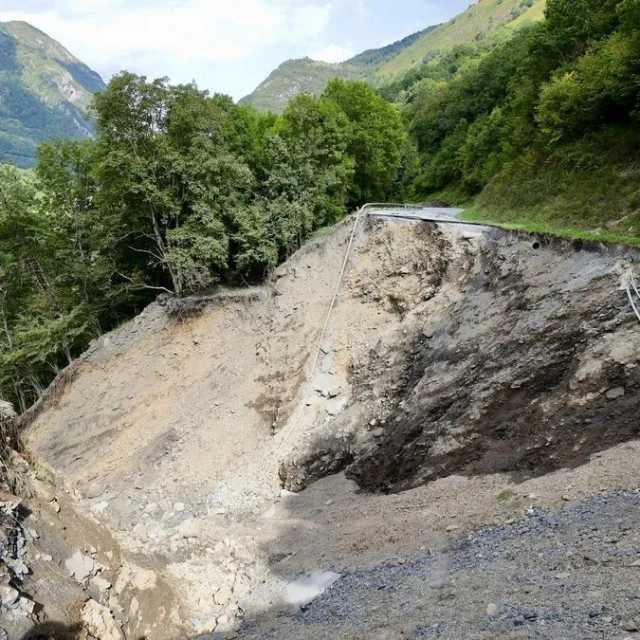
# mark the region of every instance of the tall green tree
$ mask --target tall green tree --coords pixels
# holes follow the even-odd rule
[[[347,150],[354,162],[355,170],[353,181],[350,190],[349,206],[358,206],[368,202],[384,202],[390,198],[396,186],[402,163],[402,157],[406,136],[399,112],[395,107],[387,102],[366,82],[346,81],[337,79],[330,82],[322,96],[322,100],[333,102],[343,111],[349,121],[349,142]]]

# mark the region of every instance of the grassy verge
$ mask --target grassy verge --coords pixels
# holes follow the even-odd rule
[[[609,243],[619,243],[628,244],[640,248],[640,237],[636,236],[609,232],[600,232],[571,227],[562,226],[549,222],[532,221],[524,218],[522,212],[510,212],[472,205],[466,207],[464,212],[459,218],[472,222],[484,222],[508,230],[519,230],[536,233],[547,234],[588,241],[599,241]]]
[[[564,144],[554,149],[536,148],[506,166],[472,202],[467,202],[465,218],[471,221],[489,222],[510,229],[518,229],[586,240],[628,244],[640,247],[640,139],[627,128],[611,128],[590,138]]]

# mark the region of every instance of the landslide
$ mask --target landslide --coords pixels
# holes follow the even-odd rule
[[[429,531],[443,530],[445,513],[470,528],[496,517],[495,495],[501,486],[533,488],[543,504],[557,505],[560,482],[570,484],[572,494],[590,495],[600,488],[627,488],[639,482],[634,465],[615,446],[638,439],[639,328],[621,283],[637,258],[631,250],[476,227],[370,217],[361,221],[326,334],[322,333],[351,233],[350,220],[303,248],[262,287],[220,292],[206,298],[153,304],[135,321],[100,339],[54,383],[37,406],[21,420],[26,447],[42,459],[66,485],[75,508],[112,535],[123,556],[163,584],[164,635],[225,632],[280,605],[287,582],[312,569],[355,567],[399,553],[414,555],[428,544]],[[422,502],[435,508],[426,530],[422,515],[402,512]],[[298,492],[309,486],[312,498],[298,502],[281,488]],[[395,496],[366,496],[336,473],[344,472],[360,489]]]

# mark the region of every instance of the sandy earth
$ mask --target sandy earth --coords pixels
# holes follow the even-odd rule
[[[638,501],[634,494],[614,494],[640,487],[638,399],[639,329],[619,284],[633,256],[624,250],[580,246],[530,237],[472,227],[367,219],[361,226],[325,340],[320,335],[351,231],[350,221],[310,244],[279,269],[271,283],[254,290],[227,292],[179,320],[158,304],[121,329],[98,340],[31,415],[26,444],[54,470],[58,499],[86,523],[85,536],[73,536],[51,562],[64,574],[64,556],[91,543],[114,584],[126,573],[122,598],[94,592],[93,597],[108,608],[126,637],[170,638],[203,636],[268,638],[467,638],[520,637],[615,638],[633,634],[640,569],[628,568],[636,559]],[[313,571],[334,571],[343,577],[303,613],[286,613],[287,584]],[[592,528],[601,520],[605,537],[624,540],[624,552],[611,560],[596,537],[578,545],[576,529]],[[140,590],[129,566],[155,575],[153,587]],[[517,578],[545,588],[508,587]],[[573,549],[592,558],[591,564],[566,554]],[[390,495],[363,492],[353,480],[368,488],[390,491]],[[562,548],[566,559],[550,561],[554,547]],[[588,602],[572,597],[573,592],[592,593]],[[96,530],[109,538],[92,544]],[[309,370],[319,346],[317,368]]]

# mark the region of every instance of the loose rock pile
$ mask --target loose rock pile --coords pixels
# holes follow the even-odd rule
[[[20,587],[23,578],[30,572],[25,562],[27,551],[27,543],[32,541],[34,535],[21,524],[19,511],[20,501],[9,494],[0,491],[0,620],[6,617],[27,617],[33,614],[35,603],[21,592]]]

